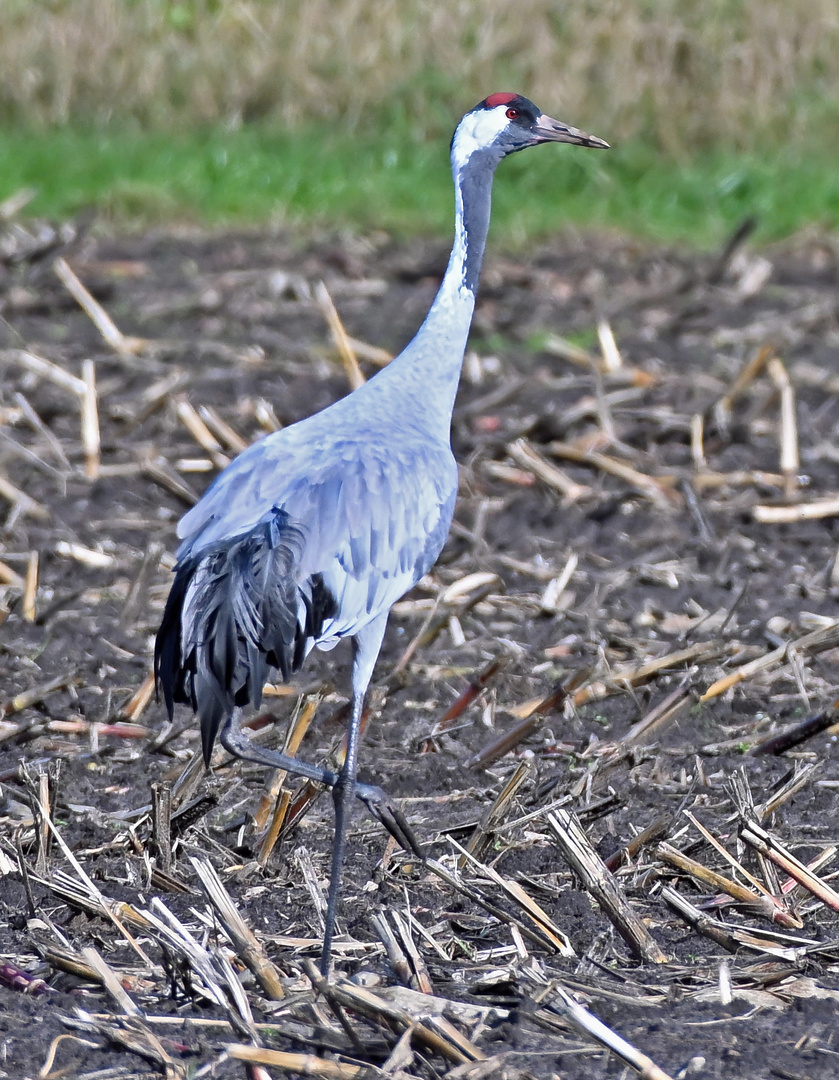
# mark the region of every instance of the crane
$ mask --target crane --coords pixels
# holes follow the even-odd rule
[[[427,573],[442,549],[452,520],[457,488],[457,468],[450,444],[451,417],[473,313],[490,216],[491,189],[496,166],[509,154],[549,141],[605,149],[607,142],[545,115],[527,97],[495,92],[463,116],[453,136],[450,150],[456,200],[455,239],[444,277],[423,325],[401,354],[371,380],[327,408],[249,446],[215,480],[199,502],[181,519],[175,575],[155,644],[155,675],[171,719],[175,702],[188,704],[199,717],[204,757],[208,765],[216,737],[231,755],[318,781],[332,789],[335,823],[321,969],[328,978],[339,894],[349,802],[358,796],[406,850],[422,856],[406,820],[380,788],[356,782],[356,772],[363,705],[392,605]],[[351,709],[344,762],[337,773],[252,744],[240,728],[242,708],[260,704],[263,685],[272,669],[287,681],[314,647],[328,651],[345,637],[352,642]]]

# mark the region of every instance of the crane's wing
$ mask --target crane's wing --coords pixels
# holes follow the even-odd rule
[[[372,618],[387,610],[430,569],[444,544],[451,522],[457,486],[457,470],[449,448],[403,446],[383,451],[367,443],[360,455],[339,470],[328,470],[318,485],[307,484],[292,494],[283,507],[293,520],[299,523],[306,539],[301,555],[300,572],[306,578],[319,573],[336,601],[335,616],[323,626],[323,638],[351,635]]]
[[[156,643],[155,667],[170,713],[175,701],[188,702],[200,715],[205,756],[210,754],[217,731],[234,705],[258,704],[269,667],[288,678],[314,644],[328,647],[342,637],[353,635],[391,607],[433,564],[448,534],[456,494],[457,469],[449,446],[409,432],[377,432],[367,425],[367,439],[339,436],[332,425],[323,438],[303,438],[306,421],[249,448],[220,475],[201,501],[182,520],[176,574]]]
[[[446,539],[453,511],[457,482],[457,469],[449,447],[408,430],[371,431],[362,443],[354,436],[317,432],[317,426],[305,421],[248,448],[218,478],[201,501],[181,520],[179,561],[230,542],[281,513],[303,535],[293,573],[301,587],[318,574],[335,601],[335,616],[323,626],[323,639],[351,634],[371,618],[387,609],[429,569]]]

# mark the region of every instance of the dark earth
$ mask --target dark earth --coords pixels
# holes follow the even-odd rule
[[[839,248],[816,234],[756,254],[743,231],[722,252],[700,255],[607,236],[561,236],[517,258],[490,250],[453,424],[462,485],[453,530],[437,567],[394,611],[377,671],[361,758],[363,775],[400,801],[427,853],[464,884],[463,890],[397,851],[360,806],[352,821],[335,970],[381,996],[418,966],[383,949],[379,926],[409,927],[431,992],[455,1031],[443,1049],[416,1032],[393,1053],[401,1028],[315,997],[303,963],[319,955],[316,898],[325,886],[332,835],[331,800],[322,796],[260,866],[262,769],[216,754],[213,772],[176,783],[200,748],[196,724],[182,707],[170,721],[145,684],[173,563],[177,520],[237,447],[332,403],[349,388],[316,294],[323,280],[370,377],[378,348],[397,352],[421,323],[448,257],[444,243],[400,243],[387,236],[163,233],[121,236],[7,224],[0,267],[2,317],[0,413],[0,785],[0,1077],[266,1076],[223,1051],[234,1042],[313,1056],[286,1069],[352,1077],[351,1062],[376,1067],[363,1075],[625,1077],[634,1069],[567,1021],[562,990],[648,1058],[647,1076],[829,1078],[839,1071],[839,896],[829,887],[839,835],[838,692]],[[323,762],[340,744],[349,679],[347,650],[313,654],[289,690],[266,695],[252,735],[276,747],[300,702],[319,703],[299,754]],[[278,971],[287,997],[272,1002],[224,933],[190,858],[207,857]],[[644,935],[631,942],[566,858],[547,815],[561,808],[575,815]],[[803,864],[814,863],[822,900],[744,842],[743,827],[756,821]],[[126,336],[108,344],[59,279],[62,255]],[[149,812],[152,783],[175,780],[172,863],[155,846]],[[665,858],[674,849],[741,887],[778,896],[779,919]],[[161,915],[157,896],[216,965],[209,974],[136,912]],[[79,381],[85,359],[94,361],[101,446],[82,442]],[[208,450],[189,431],[187,404],[199,409],[219,441]],[[548,913],[553,939],[522,909],[519,888]],[[772,510],[814,505],[812,519],[766,521]],[[485,816],[515,773],[519,786],[491,821]],[[816,717],[786,748],[765,741]],[[95,904],[105,897],[143,955]],[[478,864],[459,864],[456,846],[475,839]],[[675,893],[698,910],[693,925],[666,899]],[[416,993],[397,1000],[416,1022],[425,1016]],[[34,801],[49,790],[53,840]],[[611,328],[618,351],[600,350],[598,321]],[[700,700],[715,681],[738,672],[729,687]],[[112,980],[90,967],[93,946]],[[780,418],[793,400],[796,433]],[[724,401],[753,360],[753,376]],[[562,933],[575,954],[559,954]]]

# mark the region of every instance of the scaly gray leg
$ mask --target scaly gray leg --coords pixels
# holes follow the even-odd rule
[[[325,978],[329,977],[332,942],[334,935],[341,881],[341,876],[346,838],[348,800],[356,791],[357,786],[355,778],[364,695],[354,692],[345,759],[332,790],[335,819],[335,829],[332,854],[323,947],[321,959],[321,972]]]
[[[224,748],[235,757],[273,768],[281,769],[320,783],[334,791],[340,775],[333,771],[318,767],[282,753],[254,745],[240,729],[240,711],[237,707],[226,721],[220,733],[219,741]],[[361,784],[355,782],[352,791],[404,849],[422,859],[422,852],[401,810],[393,804],[385,792],[375,785]]]

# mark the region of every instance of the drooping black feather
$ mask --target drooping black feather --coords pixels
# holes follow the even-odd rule
[[[240,536],[187,557],[177,567],[155,646],[155,675],[171,718],[175,702],[188,703],[199,715],[204,756],[208,762],[218,731],[235,706],[259,705],[269,669],[276,669],[286,681],[305,659],[307,641],[320,637],[325,621],[336,614],[337,604],[319,573],[298,584],[295,571],[304,537],[282,510],[275,510],[273,517]]]

